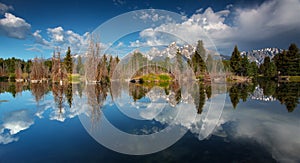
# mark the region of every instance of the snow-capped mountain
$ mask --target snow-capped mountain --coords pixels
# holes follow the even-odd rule
[[[254,100],[265,101],[277,101],[275,100],[277,99],[272,96],[268,96],[264,95],[263,90],[263,89],[258,86],[256,87],[254,92],[250,94],[250,98]]]
[[[191,59],[192,54],[194,53],[196,48],[190,45],[184,45],[181,49],[181,54],[185,56],[186,58]]]
[[[272,59],[276,54],[282,52],[283,50],[284,49],[274,48],[264,48],[264,49],[248,51],[249,52],[242,51],[241,54],[243,57],[245,54],[252,63],[253,61],[260,65],[261,64],[264,62],[264,58],[268,56]]]
[[[181,47],[180,47],[175,43],[177,42],[172,42],[172,43],[165,48],[166,49],[159,50],[159,49],[154,47],[149,50],[149,51],[145,53],[145,55],[149,60],[153,60],[163,58],[170,57],[168,58],[172,59],[176,56],[178,49],[184,57],[190,59],[192,54],[194,53],[195,49],[196,48],[190,45],[185,45]]]
[[[174,58],[176,56],[177,50],[178,48],[179,50],[179,48],[176,43],[177,42],[172,42],[167,48],[160,52],[162,53],[159,55],[164,56],[171,58]]]

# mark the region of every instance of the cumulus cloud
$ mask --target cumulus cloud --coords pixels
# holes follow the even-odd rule
[[[229,14],[229,10],[223,10],[218,12],[214,12],[211,8],[207,8],[202,14],[198,13],[194,14],[189,18],[183,19],[183,21],[179,23],[170,22],[172,23],[166,23],[154,28],[150,28],[143,30],[140,34],[141,39],[145,39],[145,43],[138,41],[141,44],[146,44],[150,46],[153,46],[157,44],[161,44],[163,42],[165,43],[172,42],[167,40],[163,41],[161,40],[163,32],[167,33],[172,34],[178,38],[188,42],[195,42],[200,39],[205,41],[207,45],[213,46],[209,42],[209,40],[204,32],[213,32],[215,33],[226,29],[230,27],[222,22],[226,21],[224,17],[225,17]],[[160,37],[156,36],[160,33]],[[177,42],[179,40],[172,40]]]
[[[17,111],[12,112],[4,119],[4,123],[2,124],[4,128],[9,130],[10,134],[13,135],[19,133],[19,132],[28,128],[34,123],[30,116],[29,115],[28,111],[24,110],[19,110]]]
[[[32,35],[34,38],[36,43],[44,45],[49,45],[49,42],[42,37],[40,33],[41,33],[41,30],[36,30]]]
[[[5,114],[2,120],[1,118],[0,135],[0,144],[7,144],[16,141],[18,141],[19,138],[14,136],[22,130],[25,130],[29,128],[30,126],[34,124],[34,122],[28,110],[16,110],[18,111],[13,111],[6,115]]]
[[[63,42],[64,40],[64,31],[62,27],[58,27],[54,28],[48,28],[47,31],[49,35],[49,36],[52,40],[52,42],[59,43]]]
[[[124,0],[113,0],[114,5],[120,6],[126,4],[126,1]]]
[[[142,39],[140,40],[136,40],[130,43],[129,47],[133,47],[131,48],[138,47],[146,47],[151,46],[149,47],[156,46],[167,46],[171,44],[169,43],[175,42],[180,45],[186,44],[185,43],[179,36],[179,38],[169,33],[165,33],[160,30],[156,30],[151,28],[149,28],[140,32],[139,35]]]
[[[0,14],[3,14],[11,10],[13,10],[13,7],[11,6],[9,6],[0,2]]]
[[[77,52],[85,45],[87,44],[87,39],[89,35],[88,31],[82,35],[79,34],[71,30],[65,30],[63,27],[59,26],[52,28],[48,28],[44,38],[42,35],[42,31],[40,30],[36,30],[32,35],[35,42],[36,43],[32,45],[28,45],[31,46],[25,50],[27,50],[36,51],[41,53],[46,49],[53,49],[57,47],[58,47],[63,50],[67,50],[67,47],[71,47],[71,50],[76,53]]]
[[[6,144],[11,143],[19,140],[17,139],[19,138],[12,137],[11,135],[7,134],[0,134],[0,144]]]
[[[263,107],[257,107],[258,105],[255,106],[244,106],[243,109],[233,111],[229,109],[224,109],[220,122],[223,124],[229,123],[230,124],[234,124],[234,128],[230,129],[230,134],[234,140],[239,139],[245,140],[244,137],[253,140],[259,143],[267,149],[278,162],[300,162],[300,140],[296,135],[300,135],[300,131],[298,121],[298,114],[291,114],[279,112],[275,109],[267,109]],[[222,128],[216,130],[217,132],[224,131]],[[227,107],[230,108],[230,103],[228,100]],[[264,106],[263,104],[258,106]]]
[[[224,54],[229,54],[235,44],[239,45],[240,49],[248,50],[252,49],[272,46],[281,47],[285,47],[292,42],[300,43],[298,36],[300,35],[300,19],[298,19],[298,12],[300,9],[300,0],[288,0],[284,1],[276,0],[272,1],[266,1],[259,6],[254,8],[235,8],[231,5],[227,7],[227,9],[216,12],[210,7],[202,12],[202,9],[197,10],[196,13],[179,23],[169,22],[154,28],[150,28],[140,33],[141,38],[147,38],[147,36],[142,34],[150,31],[158,31],[177,34],[175,35],[189,42],[195,42],[200,39],[202,39],[207,47],[208,48],[215,47],[210,40],[212,40],[220,52]],[[228,25],[229,14],[232,22]],[[146,14],[143,18],[150,18]]]
[[[14,15],[10,13],[5,13],[4,16],[4,18],[0,19],[0,35],[4,35],[10,37],[20,39],[25,39],[30,33],[31,25],[27,23],[24,19],[17,17]]]
[[[140,10],[142,11],[137,11],[136,13],[136,17],[146,22],[149,21],[153,22],[164,21],[165,23],[169,23],[175,21],[168,15],[163,15],[159,13],[161,12],[158,12],[154,9],[150,9],[146,11]]]

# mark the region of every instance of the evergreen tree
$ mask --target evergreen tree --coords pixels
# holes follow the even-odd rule
[[[83,65],[81,56],[79,56],[78,59],[76,67],[77,73],[79,73],[81,75],[85,74],[84,73],[84,65]]]
[[[287,62],[288,66],[286,72],[287,70],[287,75],[293,76],[300,75],[300,58],[298,57],[300,57],[298,46],[297,48],[296,44],[291,44],[289,48],[286,57],[287,55]]]
[[[283,51],[282,53],[276,54],[274,58],[273,59],[277,69],[279,75],[286,76],[286,75],[291,76],[300,75],[300,53],[298,47],[297,48],[296,44],[291,44],[289,47],[288,51]]]
[[[205,53],[206,53],[205,49],[203,45],[203,42],[200,40],[199,39],[195,53],[191,56],[191,60],[187,62],[189,63],[189,64],[192,68],[196,76],[196,77],[200,75],[202,73],[206,72],[207,68],[204,60],[205,56],[206,58]]]
[[[258,75],[258,68],[255,62],[251,62],[250,65],[250,67],[248,71],[248,76],[253,76],[255,79]]]
[[[199,55],[197,51],[196,50],[193,56],[192,54],[191,61],[191,66],[196,76],[197,76],[206,71],[206,65],[204,61],[200,55]]]
[[[239,91],[240,93],[238,86],[234,85],[229,89],[229,96],[234,109],[235,109],[237,105],[239,102],[240,95]]]
[[[240,74],[241,70],[240,72],[241,66],[241,61],[242,59],[239,51],[237,46],[234,47],[234,52],[233,50],[232,55],[230,59],[230,66],[232,70],[236,75],[240,75],[241,73]]]
[[[183,59],[181,54],[179,50],[177,50],[176,57],[177,64],[180,71],[182,72],[183,70]]]
[[[118,56],[116,57],[116,61],[118,64],[120,60]]]
[[[196,49],[197,53],[201,56],[202,60],[205,60],[206,58],[206,51],[204,47],[203,41],[202,40],[198,40],[197,46]]]
[[[287,63],[287,57],[285,49],[282,53],[280,53],[276,54],[273,58],[273,60],[277,68],[277,73],[280,75],[286,75],[286,70],[288,66]]]
[[[64,59],[64,63],[67,73],[72,74],[73,64],[73,60],[72,59],[70,47],[69,46],[66,54],[66,55]]]
[[[261,67],[261,71],[265,77],[271,78],[272,77],[276,76],[277,72],[276,66],[274,62],[271,62],[270,58],[268,55],[264,60],[264,62]]]
[[[240,74],[243,76],[248,76],[249,74],[250,64],[248,59],[247,56],[243,56],[241,60]]]
[[[206,61],[207,69],[209,72],[212,72],[213,68],[213,63],[214,65],[213,60],[213,59],[212,55],[208,54]]]

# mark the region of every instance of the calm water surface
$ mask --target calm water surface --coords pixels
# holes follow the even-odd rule
[[[86,117],[91,125],[91,130],[101,122],[104,116],[115,126],[123,131],[135,134],[146,134],[158,132],[169,125],[169,119],[159,114],[156,109],[168,102],[169,109],[179,104],[182,97],[180,90],[176,85],[168,86],[164,85],[158,86],[142,86],[126,83],[118,89],[105,85],[92,85],[76,84],[63,86],[48,84],[39,84],[1,83],[0,106],[0,162],[99,162],[103,161],[142,162],[165,161],[189,162],[300,162],[300,107],[299,103],[300,89],[300,83],[277,83],[268,81],[261,81],[251,84],[227,84],[226,91],[217,92],[226,96],[225,104],[220,118],[213,121],[217,124],[212,132],[207,135],[203,131],[201,116],[205,116],[211,101],[215,96],[211,91],[211,85],[197,84],[193,87],[199,91],[191,96],[195,105],[194,110],[197,115],[196,122],[176,124],[189,130],[178,142],[168,148],[157,153],[147,155],[135,156],[118,153],[106,148],[93,139],[81,123],[81,116]],[[124,114],[119,105],[137,106],[142,107],[146,103],[153,100],[157,102],[140,115],[147,120],[140,121],[132,119]],[[166,115],[177,111],[165,109]],[[86,101],[85,105],[80,105],[81,100]]]

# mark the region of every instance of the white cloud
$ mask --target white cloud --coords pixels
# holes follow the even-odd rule
[[[0,144],[7,144],[13,142],[18,141],[18,138],[15,138],[8,134],[0,134]]]
[[[118,48],[119,47],[123,47],[124,45],[124,43],[123,42],[119,42],[116,47]]]
[[[203,11],[203,8],[199,8],[201,9],[197,9],[196,12],[197,13],[199,13]]]
[[[226,4],[226,9],[231,9],[233,6],[233,4],[228,4],[227,6]]]
[[[113,0],[114,5],[120,6],[126,4],[126,1],[124,0]]]
[[[229,26],[223,23],[225,19],[225,17],[229,14],[229,10],[223,10],[215,13],[211,8],[207,8],[202,15],[198,13],[193,15],[189,18],[185,19],[180,23],[166,23],[159,26],[155,28],[149,28],[141,32],[140,33],[140,37],[146,41],[139,44],[145,44],[150,46],[154,46],[158,44],[163,44],[161,43],[167,44],[176,40],[169,41],[165,39],[163,42],[161,39],[163,34],[161,32],[169,33],[171,34],[175,34],[178,38],[188,42],[195,42],[200,39],[206,41],[206,45],[210,45],[209,40],[206,36],[204,32],[213,32],[217,33],[222,30],[229,28]],[[160,38],[155,36],[160,33]]]
[[[21,39],[25,39],[30,33],[31,25],[27,23],[24,19],[17,17],[14,15],[10,13],[5,13],[4,18],[0,19],[0,34],[3,35],[14,38]]]
[[[40,33],[41,33],[41,30],[36,30],[32,35],[34,38],[36,43],[44,45],[49,45],[49,42],[42,37]]]
[[[146,44],[148,43],[153,45],[153,41],[146,41],[152,38],[147,35],[144,35],[145,31],[160,31],[168,33],[175,33],[177,37],[179,37],[189,42],[195,42],[200,39],[204,40],[204,42],[207,48],[213,48],[213,45],[210,40],[211,39],[218,49],[224,54],[230,54],[234,45],[237,43],[240,49],[247,50],[265,47],[274,46],[284,48],[293,42],[300,44],[299,36],[300,34],[300,19],[298,19],[300,7],[300,0],[288,0],[284,1],[276,0],[271,1],[266,1],[259,6],[254,8],[236,8],[234,9],[232,5],[229,5],[226,10],[222,10],[217,12],[213,11],[213,9],[209,7],[202,13],[202,9],[197,10],[196,13],[178,23],[171,22],[165,23],[157,27],[147,29],[140,34],[141,38],[140,43],[141,44]],[[227,19],[229,19],[229,14],[231,15],[230,20],[231,24],[229,26]],[[151,17],[147,15],[141,18],[146,18],[150,19]],[[141,41],[141,40],[145,39],[144,43]],[[157,39],[156,42],[160,42]],[[231,11],[228,10],[230,7]]]
[[[13,135],[19,133],[19,132],[28,128],[34,123],[32,119],[29,116],[29,115],[28,111],[24,110],[18,110],[13,112],[8,116],[4,119],[4,123],[2,124],[5,129],[8,129],[10,134]]]
[[[19,138],[14,136],[17,134],[21,131],[28,129],[30,126],[34,124],[34,122],[29,112],[29,110],[19,110],[15,111],[12,111],[7,114],[2,114],[5,115],[1,118],[0,129],[0,144],[6,144],[18,141]]]
[[[173,19],[168,15],[163,15],[159,13],[161,12],[158,12],[154,9],[150,9],[146,11],[141,10],[143,11],[138,11],[136,12],[136,16],[140,19],[146,22],[149,21],[153,22],[164,21],[166,23],[173,22]]]
[[[0,2],[0,14],[3,14],[11,10],[13,10],[13,7],[11,6],[7,6],[7,5]]]
[[[31,47],[26,49],[26,50],[37,51],[41,53],[46,49],[53,49],[57,47],[58,47],[63,50],[67,50],[67,47],[71,47],[72,53],[77,53],[83,46],[87,44],[87,39],[89,35],[88,31],[82,35],[79,34],[71,30],[64,30],[63,27],[59,26],[57,27],[53,28],[49,28],[47,29],[46,38],[41,35],[42,31],[40,30],[36,30],[32,35],[34,39],[35,43],[36,44],[30,45],[29,46]]]
[[[60,43],[64,41],[64,32],[63,28],[59,26],[60,27],[52,28],[48,28],[47,31],[49,36],[52,40],[51,41],[55,43]]]
[[[264,105],[248,106],[249,108],[244,105],[242,109],[233,111],[229,109],[225,109],[220,120],[222,124],[229,122],[230,124],[234,124],[234,129],[230,131],[230,135],[232,135],[234,139],[248,138],[255,141],[259,143],[272,154],[272,156],[279,162],[300,162],[300,140],[298,136],[300,132],[298,121],[298,114],[296,113],[292,115],[288,113],[284,113],[280,112],[275,108],[271,109],[264,108]],[[228,100],[227,107],[231,109],[231,104]],[[258,108],[257,106],[263,106]],[[279,109],[283,109],[281,108],[276,108]]]

